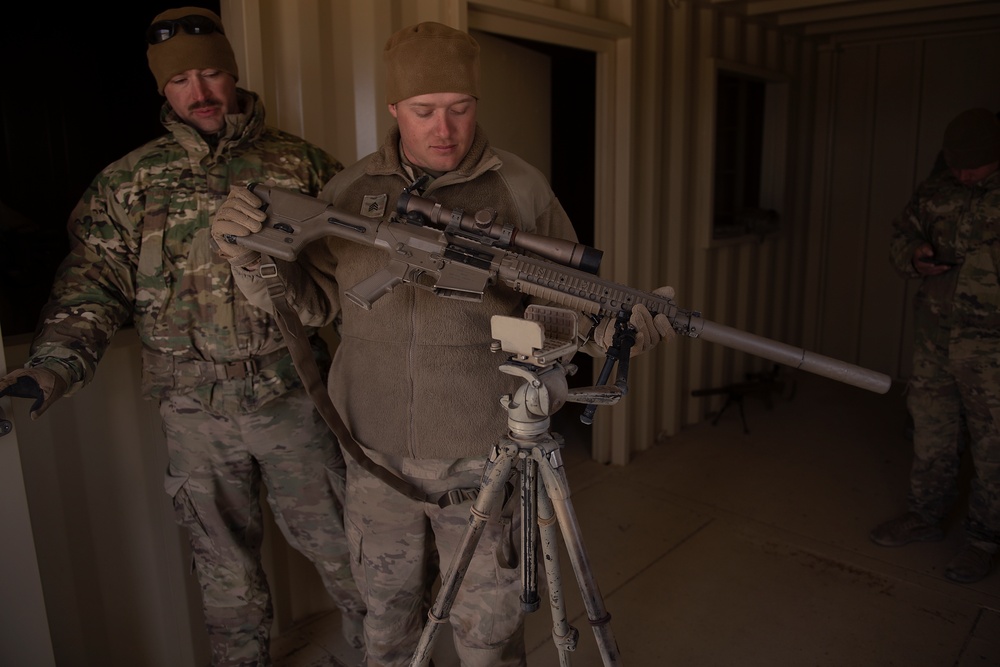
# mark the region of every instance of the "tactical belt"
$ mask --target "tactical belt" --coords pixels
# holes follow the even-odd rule
[[[283,283],[277,275],[276,266],[270,257],[263,255],[258,273],[264,280],[275,311],[275,318],[284,336],[295,367],[307,391],[313,400],[319,412],[339,441],[341,445],[358,465],[397,491],[415,500],[438,505],[442,508],[478,496],[478,489],[455,489],[436,494],[428,494],[394,472],[373,461],[363,450],[343,421],[333,404],[310,347],[307,343],[308,338],[299,318],[286,299],[286,291]]]
[[[198,360],[175,359],[175,368],[181,373],[187,372],[191,369],[196,369],[197,374],[208,377],[213,377],[217,380],[240,379],[256,374],[261,370],[279,361],[290,354],[285,347],[260,356],[251,357],[246,359],[223,363]]]
[[[216,362],[199,359],[185,358],[169,354],[157,352],[144,347],[142,351],[144,380],[155,386],[174,388],[185,387],[194,387],[219,381],[241,379],[251,376],[289,356],[290,352],[287,348],[282,348],[263,355],[227,362]]]

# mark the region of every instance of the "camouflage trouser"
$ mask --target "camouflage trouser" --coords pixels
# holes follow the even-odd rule
[[[959,492],[958,481],[965,440],[961,435],[963,415],[968,431],[968,444],[975,472],[971,483],[968,514],[964,524],[969,540],[993,552],[1000,543],[1000,355],[987,355],[955,361],[938,351],[930,351],[918,345],[914,353],[914,367],[908,390],[908,407],[914,422],[914,452],[908,508],[934,520],[942,520],[951,509]]]
[[[426,594],[433,583],[428,576],[430,552],[436,546],[442,567],[446,572],[470,523],[472,500],[441,508],[434,504],[416,501],[386,485],[348,458],[348,488],[345,515],[356,581],[366,599],[365,640],[369,667],[408,666],[418,644],[424,623]],[[508,509],[514,515],[506,520],[491,520],[486,524],[450,611],[455,647],[463,667],[488,667],[526,664],[523,630],[524,615],[520,605],[521,585],[517,550],[520,515],[516,492]],[[407,459],[401,467],[404,477],[428,494],[456,488],[478,488],[481,482],[483,460],[457,472],[455,462],[430,462]]]
[[[349,554],[342,517],[346,467],[340,449],[303,389],[270,401],[253,414],[216,414],[191,397],[177,396],[164,399],[160,406],[170,459],[164,487],[173,498],[179,524],[188,530],[199,583],[214,665],[269,665],[269,637],[272,620],[271,598],[261,563],[262,523],[260,484],[263,479],[274,518],[289,544],[315,563],[325,586],[339,608],[346,613],[363,613],[364,606],[348,565]]]

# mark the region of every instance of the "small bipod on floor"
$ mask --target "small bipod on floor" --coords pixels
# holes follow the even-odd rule
[[[565,544],[604,665],[609,667],[622,664],[606,609],[583,544],[560,451],[564,442],[549,431],[551,416],[566,402],[612,405],[625,393],[618,386],[600,386],[568,390],[566,377],[577,369],[568,363],[576,349],[576,314],[569,310],[532,305],[523,318],[493,317],[493,335],[503,351],[515,353],[499,369],[526,381],[512,394],[502,397],[501,402],[508,413],[508,433],[494,445],[485,469],[480,491],[472,507],[470,523],[442,583],[410,665],[414,667],[429,665],[439,630],[446,625],[454,601],[487,522],[504,501],[505,488],[515,475],[520,478],[522,609],[529,614],[540,607],[537,572],[539,548],[542,553],[553,626],[552,639],[559,653],[560,665],[570,666],[570,653],[575,650],[580,633],[568,623],[562,586],[558,546],[559,533]]]

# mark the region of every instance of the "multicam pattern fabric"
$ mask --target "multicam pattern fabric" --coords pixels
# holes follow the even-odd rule
[[[251,305],[235,287],[228,262],[216,256],[209,243],[211,218],[229,193],[230,186],[260,181],[314,195],[342,166],[324,151],[298,138],[265,126],[264,108],[256,94],[239,89],[242,114],[227,116],[223,135],[209,143],[165,106],[160,117],[168,132],[110,165],[95,178],[70,217],[71,252],[61,266],[28,362],[60,373],[74,393],[92,379],[97,365],[119,327],[133,324],[142,342],[144,394],[160,400],[170,464],[164,484],[175,505],[178,523],[188,528],[215,665],[268,665],[271,600],[260,562],[261,530],[260,484],[264,480],[275,519],[290,544],[314,561],[330,595],[345,614],[363,615],[364,605],[350,574],[342,515],[346,468],[338,446],[303,389],[276,323],[268,313]],[[325,346],[315,335],[312,342],[321,365],[330,363]]]
[[[324,585],[342,611],[362,615],[365,609],[354,584],[342,519],[346,465],[338,447],[331,447],[329,431],[306,392],[300,388],[248,415],[218,415],[189,395],[172,395],[159,404],[170,454],[165,486],[172,497],[179,523],[189,531],[194,564],[202,590],[203,605],[214,665],[269,665],[268,646],[273,616],[268,584],[261,562],[263,519],[261,504],[261,469],[267,473],[267,499],[278,526],[288,543],[315,563]],[[218,387],[220,391],[241,392],[241,387]]]
[[[43,364],[64,376],[70,395],[92,379],[97,365],[117,329],[134,323],[145,351],[187,359],[229,362],[269,353],[284,346],[279,328],[270,316],[249,304],[234,286],[228,262],[216,256],[210,246],[210,219],[229,193],[230,186],[262,181],[314,195],[342,166],[322,150],[293,136],[265,126],[263,107],[256,94],[240,90],[241,103],[248,113],[227,116],[227,127],[219,141],[211,145],[165,106],[160,116],[169,133],[142,146],[103,170],[88,188],[70,218],[71,251],[60,268],[51,299],[42,312],[41,329],[32,349],[30,365]],[[299,383],[289,359],[259,389],[256,400],[244,406],[247,411]],[[144,385],[149,395],[160,396],[172,389],[173,377],[144,374]],[[210,389],[204,389],[202,397],[210,399]]]
[[[962,450],[968,445],[976,470],[971,489],[966,531],[972,541],[993,552],[1000,543],[1000,277],[1000,171],[971,188],[960,184],[947,170],[934,175],[920,186],[900,216],[894,221],[890,257],[897,271],[905,277],[919,277],[911,262],[915,248],[924,243],[931,243],[938,258],[957,262],[955,267],[941,275],[923,278],[914,299],[914,361],[906,399],[914,422],[914,457],[908,506],[932,521],[944,519],[958,495],[957,487]],[[963,420],[969,437],[963,438]]]
[[[972,357],[997,351],[1000,328],[1000,283],[997,276],[1000,263],[1000,172],[996,172],[974,187],[963,186],[948,172],[943,172],[921,184],[902,213],[894,220],[890,256],[895,269],[905,277],[920,277],[911,263],[915,247],[928,242],[935,248],[935,258],[957,262],[955,268],[939,276],[923,278],[914,299],[915,329],[918,345],[932,344],[947,347],[950,357]]]
[[[443,576],[449,569],[470,524],[472,500],[441,507],[407,498],[348,459],[349,482],[345,521],[353,555],[354,576],[369,603],[364,630],[369,663],[383,667],[404,667],[410,664],[426,621],[429,587],[438,566]],[[516,489],[508,505],[493,507],[495,517],[485,524],[459,588],[455,593],[448,619],[453,632],[455,650],[463,667],[493,667],[525,665],[525,650],[520,596],[522,591],[519,564],[520,506]],[[452,487],[478,488],[483,462],[462,464],[457,471],[455,462],[425,461],[406,467],[405,479],[430,495]],[[434,549],[441,553],[441,562],[436,561]]]

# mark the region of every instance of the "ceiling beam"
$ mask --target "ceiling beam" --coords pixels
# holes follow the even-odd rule
[[[800,25],[810,23],[879,16],[890,18],[893,22],[905,20],[907,14],[921,10],[951,7],[988,7],[994,12],[1000,12],[1000,6],[992,2],[988,4],[974,0],[879,0],[827,8],[783,12],[777,15],[778,25]]]

